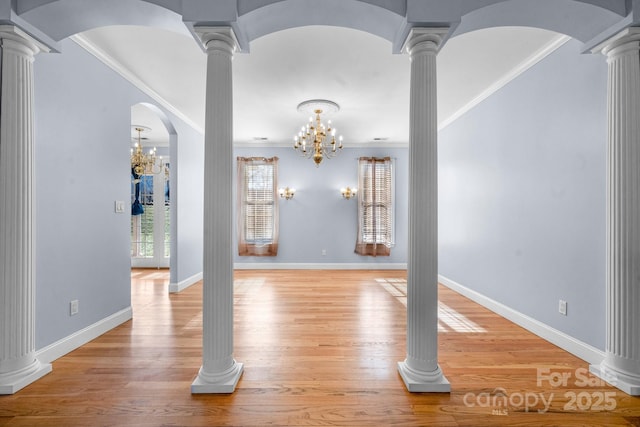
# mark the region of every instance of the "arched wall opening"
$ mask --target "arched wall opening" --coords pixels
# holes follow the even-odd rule
[[[181,34],[190,35],[178,10],[173,10],[152,1],[132,0],[91,1],[77,0],[40,0],[31,2],[19,2],[20,4],[29,3],[32,7],[18,8],[17,12],[20,17],[55,41],[59,41],[79,33],[96,28],[114,25],[134,25],[160,28]]]
[[[570,0],[541,0],[534,2],[523,0],[501,0],[466,11],[461,17],[460,23],[455,28],[452,34],[454,36],[481,29],[509,26],[516,26],[536,28],[552,31],[563,34],[587,44],[595,37],[618,25],[628,13],[623,0],[616,3],[608,2]]]
[[[86,30],[107,25],[139,25],[162,28],[189,36],[191,27],[201,21],[207,23],[213,22],[233,27],[243,50],[248,51],[250,42],[264,35],[289,28],[310,25],[333,25],[362,30],[382,37],[392,42],[394,52],[399,52],[410,28],[414,26],[449,26],[454,30],[453,34],[460,34],[478,29],[499,26],[527,26],[560,32],[585,43],[604,32],[615,29],[624,24],[624,19],[630,11],[626,0],[515,0],[453,1],[439,3],[410,1],[406,2],[391,2],[352,0],[327,0],[320,3],[309,0],[264,0],[255,5],[246,3],[199,5],[167,1],[115,0],[109,2],[68,0],[34,0],[18,2],[17,11],[18,16],[56,41]]]
[[[349,1],[332,0],[319,5],[291,0],[267,2],[262,6],[244,10],[239,8],[234,29],[239,30],[242,42],[248,43],[261,36],[285,29],[308,25],[332,25],[358,29],[384,38],[392,42],[394,52],[399,53],[411,26],[434,26],[451,27],[453,36],[480,29],[505,26],[519,26],[543,29],[565,34],[586,44],[594,38],[608,31],[617,31],[619,26],[624,24],[624,19],[629,12],[626,0],[542,0],[534,2],[523,0],[489,0],[470,2],[442,2],[438,4],[423,2],[407,2],[392,6],[355,0]]]
[[[156,158],[155,163],[141,176],[137,176],[132,170],[132,218],[131,222],[132,258],[132,267],[155,268],[170,268],[170,258],[176,255],[173,241],[176,237],[175,216],[175,209],[171,209],[171,197],[175,192],[176,186],[171,184],[171,180],[176,178],[171,173],[173,145],[177,142],[176,130],[164,112],[154,104],[144,102],[131,106],[132,156],[137,149],[140,144],[142,154],[148,156],[152,152]]]

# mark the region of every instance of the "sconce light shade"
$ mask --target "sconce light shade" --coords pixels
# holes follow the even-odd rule
[[[293,198],[296,190],[293,188],[285,187],[287,188],[280,188],[279,190],[279,194],[281,198],[286,198],[284,199],[289,200]]]
[[[355,188],[345,187],[347,188],[343,188],[340,190],[343,197],[344,198],[348,200],[356,196],[357,192],[357,189]]]

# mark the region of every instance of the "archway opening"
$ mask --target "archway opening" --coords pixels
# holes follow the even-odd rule
[[[168,268],[170,264],[172,235],[171,218],[171,163],[170,150],[171,136],[156,107],[150,104],[139,103],[131,107],[131,146],[130,150],[132,158],[131,181],[131,264],[132,268]]]

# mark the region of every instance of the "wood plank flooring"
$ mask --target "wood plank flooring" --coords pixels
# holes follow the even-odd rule
[[[640,398],[633,398],[587,374],[589,365],[448,289],[440,287],[439,361],[453,391],[449,394],[408,394],[395,366],[405,357],[406,311],[406,271],[235,271],[235,358],[246,366],[235,393],[228,395],[192,395],[189,388],[201,364],[201,283],[178,294],[167,295],[168,271],[134,270],[131,277],[134,319],[54,362],[52,373],[12,396],[0,396],[0,426],[202,426],[327,425],[342,426],[391,425],[418,426],[573,425],[640,426]],[[552,382],[569,374],[566,384]]]

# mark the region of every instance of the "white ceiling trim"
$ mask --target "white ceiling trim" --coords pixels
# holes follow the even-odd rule
[[[439,123],[438,130],[439,132],[523,73],[529,69],[566,43],[571,37],[564,35],[559,35],[519,64],[510,70],[474,98],[448,117]],[[112,69],[132,84],[200,133],[205,134],[202,128],[154,90],[121,63],[99,48],[81,34],[76,34],[70,38],[81,47]],[[383,141],[378,142],[349,144],[349,148],[392,148],[407,147],[409,143],[403,143]],[[284,142],[234,142],[234,147],[290,147],[291,144]]]
[[[160,104],[163,107],[175,115],[194,129],[201,134],[204,134],[204,130],[197,124],[140,79],[127,68],[92,43],[85,37],[80,34],[76,34],[70,37],[77,44],[124,78],[137,88]]]
[[[438,131],[442,130],[473,108],[492,95],[510,82],[542,60],[547,56],[559,48],[572,38],[565,35],[560,35],[535,52],[525,60],[519,64],[489,86],[477,96],[470,101],[447,118],[440,122],[438,127]]]
[[[188,124],[201,134],[205,134],[202,128],[154,90],[145,83],[126,67],[94,44],[81,34],[77,34],[70,37],[77,44],[124,78],[137,88],[155,100],[161,105]],[[352,148],[399,148],[408,147],[408,143],[403,143],[384,141],[376,141],[374,142],[345,144],[345,149]],[[239,141],[233,143],[233,146],[239,148],[262,148],[266,147],[279,148],[292,148],[292,144],[288,142],[247,142]]]

